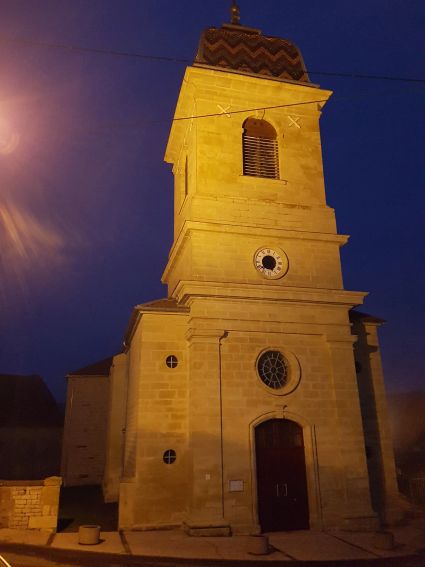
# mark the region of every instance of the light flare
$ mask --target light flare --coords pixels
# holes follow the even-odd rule
[[[18,132],[12,130],[5,119],[0,119],[0,155],[8,155],[14,152],[18,146],[20,141],[20,136]]]
[[[5,155],[11,154],[15,151],[19,144],[20,138],[19,134],[13,131],[8,138],[0,137],[0,154]]]
[[[62,268],[66,260],[65,249],[66,242],[64,236],[55,228],[39,221],[34,215],[8,203],[2,203],[0,207],[0,237],[1,295],[7,298],[9,285],[12,292],[19,290],[25,293],[37,280],[42,281],[47,277],[51,278],[53,269]]]
[[[63,245],[63,238],[59,234],[52,229],[42,225],[37,219],[31,215],[18,210],[12,206],[0,206],[0,218],[7,238],[14,251],[21,257],[27,259],[36,258],[41,259],[54,253],[56,255],[59,250]]]

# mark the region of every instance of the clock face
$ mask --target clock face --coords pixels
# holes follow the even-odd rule
[[[276,279],[282,277],[288,271],[288,258],[284,252],[270,247],[262,247],[255,252],[254,257],[254,265],[258,272],[265,277],[269,279]]]

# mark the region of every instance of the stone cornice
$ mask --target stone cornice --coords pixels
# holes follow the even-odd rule
[[[192,327],[187,330],[185,337],[191,343],[198,342],[217,343],[228,334],[222,329],[198,328],[194,328]]]
[[[352,335],[347,334],[347,335],[342,334],[340,335],[334,335],[330,336],[330,335],[325,336],[326,342],[330,348],[338,349],[345,348],[352,349],[352,347],[357,341],[357,337]]]
[[[189,305],[193,299],[202,298],[254,300],[283,302],[336,305],[343,305],[350,308],[362,304],[367,292],[359,292],[343,290],[287,287],[272,285],[234,284],[230,285],[226,283],[216,282],[180,281],[175,290],[174,295],[180,304]]]

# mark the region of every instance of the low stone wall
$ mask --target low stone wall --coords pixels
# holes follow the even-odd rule
[[[29,529],[45,529],[56,530],[59,505],[60,486],[62,481],[61,477],[49,477],[44,480],[36,481],[0,481],[0,528]]]

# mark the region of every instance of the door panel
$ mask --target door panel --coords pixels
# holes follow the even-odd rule
[[[302,428],[294,422],[287,420],[272,419],[259,425],[255,431],[258,503],[259,517],[262,531],[272,531],[304,529],[309,528],[309,520],[306,475],[304,449]]]

